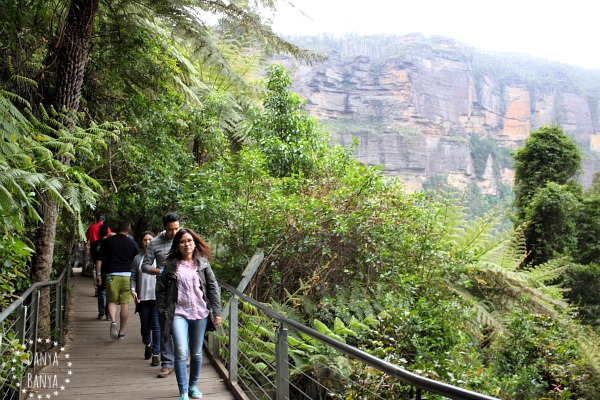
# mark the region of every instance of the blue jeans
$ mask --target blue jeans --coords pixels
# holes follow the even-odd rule
[[[155,304],[156,300],[146,300],[136,304],[140,319],[140,331],[142,338],[142,342],[147,346],[152,342],[152,354],[156,355],[160,354],[160,330],[158,318],[158,312]]]
[[[104,284],[100,285],[96,285],[97,293],[97,299],[98,313],[107,314],[106,305],[106,288]]]
[[[166,368],[173,368],[174,362],[174,354],[173,341],[171,335],[167,336],[161,334],[160,343],[161,367]],[[163,330],[161,326],[161,332]]]
[[[196,386],[201,370],[203,354],[202,349],[207,321],[207,318],[199,320],[189,320],[183,317],[176,315],[173,320],[172,328],[172,332],[175,354],[175,361],[174,368],[179,389],[180,394],[188,393],[189,387]],[[189,344],[190,362],[190,375],[188,381],[186,364],[188,353],[188,346]]]

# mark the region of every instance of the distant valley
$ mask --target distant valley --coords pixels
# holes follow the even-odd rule
[[[498,195],[511,188],[513,180],[512,159],[508,153],[522,144],[531,131],[545,124],[557,124],[572,137],[583,152],[584,168],[581,179],[584,186],[589,186],[596,171],[600,170],[600,71],[592,71],[515,54],[487,54],[443,37],[426,38],[421,33],[403,36],[294,37],[288,40],[328,56],[326,61],[312,65],[303,65],[288,58],[277,58],[293,73],[294,81],[293,90],[307,100],[307,111],[321,122],[331,134],[334,142],[350,147],[353,137],[358,138],[357,158],[370,165],[381,165],[386,175],[400,177],[408,191],[417,191],[434,181],[442,181],[461,189],[476,186],[483,194]]]

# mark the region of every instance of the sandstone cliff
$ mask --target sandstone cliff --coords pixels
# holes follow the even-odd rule
[[[589,71],[514,55],[495,55],[483,54],[446,38],[425,38],[420,33],[401,37],[357,38],[332,39],[328,38],[295,39],[300,45],[320,49],[328,58],[325,62],[310,66],[296,64],[288,59],[280,59],[292,72],[294,79],[293,90],[307,99],[307,110],[328,128],[334,141],[349,146],[353,136],[359,139],[357,158],[371,165],[382,165],[386,174],[402,177],[409,191],[419,190],[427,179],[444,175],[449,183],[462,188],[473,182],[486,194],[497,194],[501,184],[511,186],[513,176],[509,163],[496,160],[491,153],[484,158],[477,174],[472,155],[471,136],[492,139],[500,148],[513,149],[521,145],[531,131],[545,124],[558,124],[584,151],[584,171],[582,182],[588,186],[596,169],[594,150],[600,150],[600,71]]]

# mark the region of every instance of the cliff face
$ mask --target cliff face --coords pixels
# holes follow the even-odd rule
[[[334,141],[349,147],[353,136],[359,139],[357,158],[371,165],[383,165],[386,174],[402,177],[408,191],[419,190],[426,179],[439,175],[445,176],[450,184],[463,188],[474,181],[485,194],[497,194],[500,182],[511,186],[513,175],[508,165],[496,165],[491,153],[487,159],[483,173],[476,174],[469,141],[472,135],[492,139],[503,148],[513,149],[521,145],[530,132],[545,124],[557,124],[584,149],[600,150],[600,102],[573,83],[567,75],[544,69],[538,62],[535,67],[539,72],[534,73],[521,64],[504,68],[497,65],[498,59],[486,58],[449,40],[426,41],[422,35],[399,37],[395,54],[374,57],[366,46],[363,54],[355,50],[352,55],[342,51],[327,52],[327,61],[311,66],[294,65],[290,60],[281,60],[292,72],[294,79],[293,90],[307,100],[307,111],[328,127]],[[584,162],[583,184],[590,185],[594,171],[592,164]],[[525,69],[519,77],[518,68]]]

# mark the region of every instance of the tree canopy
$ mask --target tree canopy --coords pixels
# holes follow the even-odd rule
[[[564,134],[558,126],[546,125],[531,133],[522,147],[516,150],[514,154],[515,164],[515,179],[514,183],[515,203],[518,221],[523,221],[527,212],[527,207],[539,189],[544,187],[550,182],[562,185],[570,184],[577,185],[576,179],[581,167],[581,154],[579,150],[570,138]]]
[[[524,224],[528,255],[527,260],[535,264],[541,264],[560,254],[572,254],[576,246],[575,219],[579,200],[578,195],[581,190],[577,177],[581,167],[581,153],[571,139],[565,135],[559,127],[546,125],[531,133],[522,147],[514,152],[515,166],[515,177],[514,188],[515,196],[514,205],[516,213],[515,222],[517,226]]]

